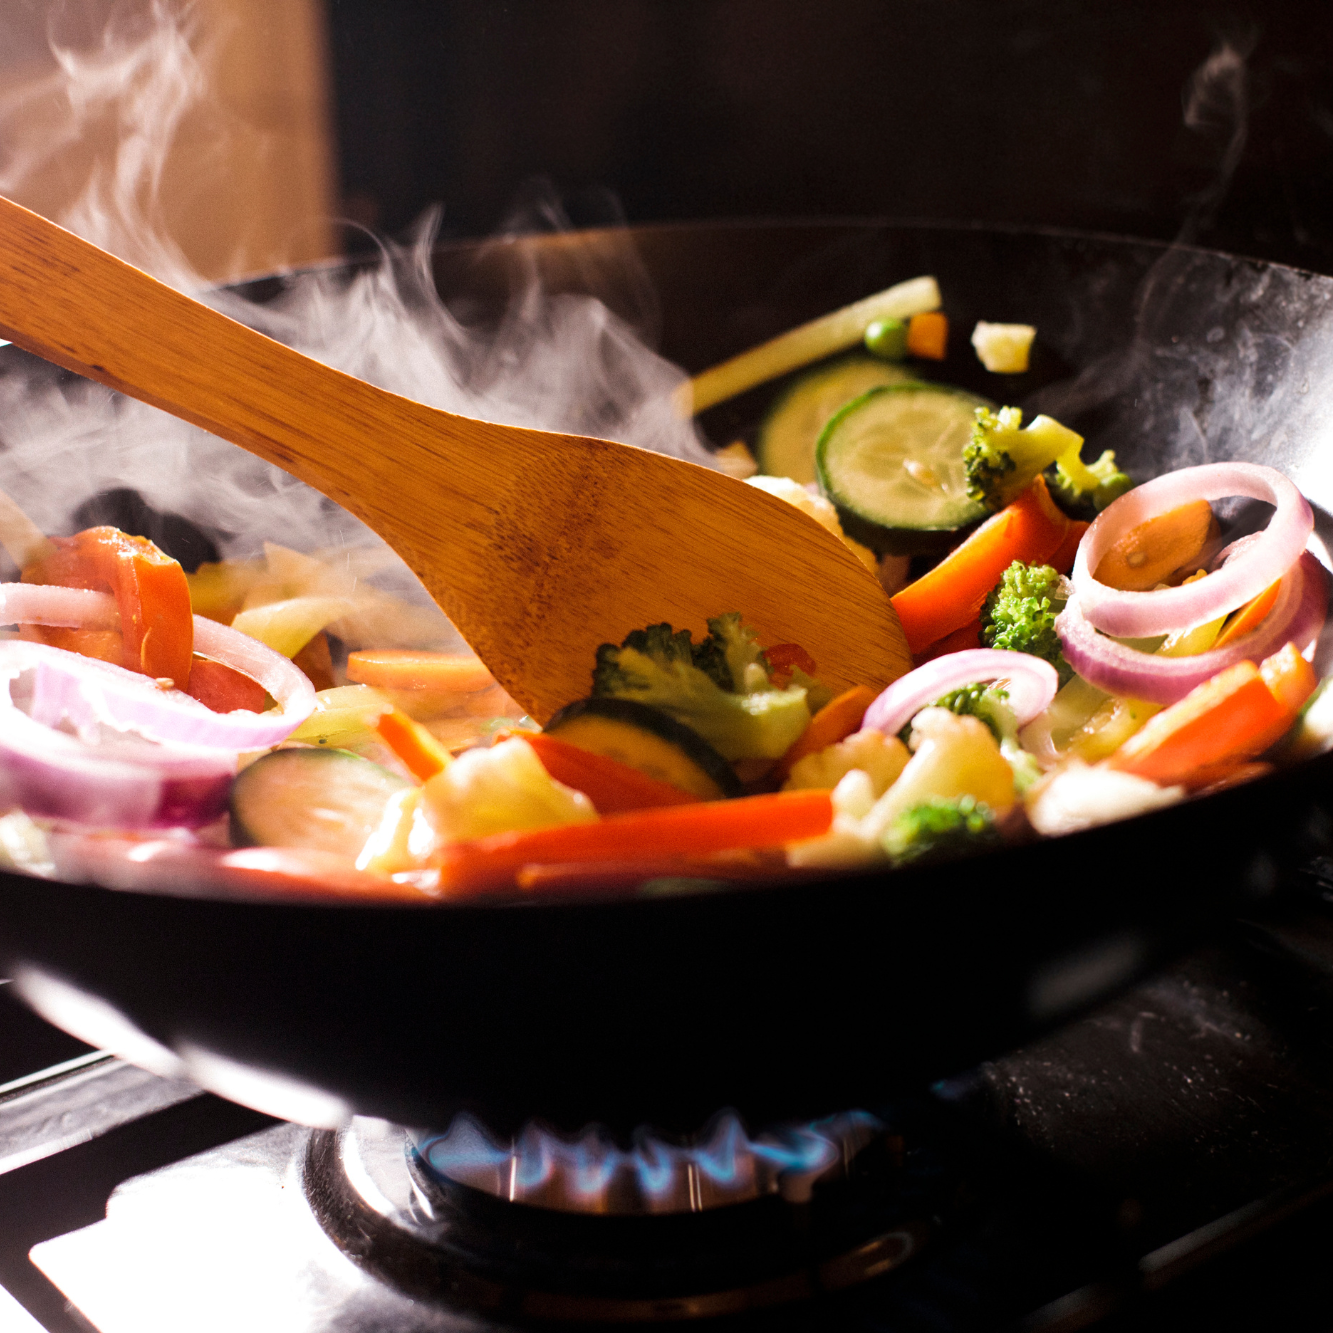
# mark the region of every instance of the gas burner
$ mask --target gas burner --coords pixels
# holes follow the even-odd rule
[[[410,1134],[385,1122],[358,1118],[346,1129],[311,1135],[303,1178],[314,1213],[334,1243],[363,1267],[410,1296],[503,1317],[596,1322],[664,1322],[768,1308],[860,1284],[897,1268],[919,1252],[934,1233],[947,1175],[929,1152],[908,1146],[871,1115],[853,1113],[749,1139],[735,1115],[718,1116],[693,1147],[639,1136],[628,1151],[592,1131],[571,1142],[529,1126],[505,1156],[475,1121],[456,1121],[447,1134]]]

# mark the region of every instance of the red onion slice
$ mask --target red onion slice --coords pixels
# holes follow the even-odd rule
[[[53,730],[18,709],[11,694],[13,682],[28,664],[12,656],[0,668],[0,807],[17,806],[30,813],[100,827],[147,828],[208,823],[225,808],[237,761],[234,752],[152,744],[128,738],[94,746],[64,732]],[[26,650],[42,645],[15,644]]]
[[[926,663],[892,683],[867,709],[861,729],[877,729],[889,735],[896,734],[916,713],[952,690],[975,683],[1004,681],[1009,703],[1021,727],[1047,708],[1056,691],[1059,678],[1053,665],[1027,653],[996,649],[972,649],[942,656]]]
[[[1148,481],[1117,499],[1095,520],[1080,543],[1071,577],[1083,618],[1095,628],[1120,637],[1148,637],[1200,625],[1246,603],[1284,575],[1300,557],[1313,528],[1313,510],[1291,481],[1271,466],[1240,462],[1211,464],[1177,470]],[[1245,496],[1274,504],[1276,512],[1257,541],[1236,548],[1226,565],[1193,584],[1147,592],[1117,590],[1095,580],[1093,572],[1114,542],[1129,529],[1158,514],[1198,499],[1215,500],[1231,496]]]
[[[0,664],[15,660],[40,668],[41,718],[53,721],[65,715],[77,726],[99,723],[137,731],[155,741],[220,748],[232,751],[266,749],[280,742],[315,709],[315,690],[306,675],[288,659],[249,636],[199,616],[194,617],[194,649],[254,678],[280,706],[261,714],[241,709],[219,714],[180,691],[162,689],[151,679],[116,665],[48,646],[13,642],[0,644]],[[65,624],[88,628],[115,603],[108,594],[34,585],[0,584],[0,616],[11,616],[9,623]],[[55,596],[75,592],[81,600]],[[78,614],[84,619],[53,619]]]
[[[1253,631],[1225,647],[1192,656],[1169,658],[1135,650],[1097,633],[1084,614],[1079,596],[1070,600],[1055,623],[1068,662],[1080,676],[1107,693],[1138,698],[1166,705],[1174,703],[1217,673],[1242,660],[1258,662],[1292,641],[1302,653],[1316,640],[1327,614],[1329,575],[1313,555],[1305,551],[1283,579],[1277,599],[1268,616]]]

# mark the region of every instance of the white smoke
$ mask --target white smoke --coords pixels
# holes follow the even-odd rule
[[[430,270],[438,214],[429,214],[407,245],[381,243],[379,263],[288,276],[276,298],[259,305],[229,290],[205,296],[218,309],[349,374],[442,409],[507,423],[594,434],[700,461],[708,458],[692,424],[675,415],[669,398],[683,373],[647,347],[637,327],[594,295],[552,294],[534,269],[521,276],[499,316],[464,320],[439,298]],[[56,68],[44,79],[0,104],[0,191],[22,200],[26,184],[63,161],[86,171],[86,183],[73,204],[54,220],[183,290],[199,292],[205,284],[169,235],[165,168],[175,135],[188,115],[192,125],[192,153],[207,172],[213,159],[193,150],[201,112],[211,110],[205,44],[189,7],[153,0],[116,11],[112,21],[92,45],[52,44]],[[156,510],[178,513],[216,534],[225,556],[249,556],[267,539],[306,549],[376,545],[377,539],[357,521],[273,466],[144,405],[66,376],[34,374],[31,363],[15,353],[0,367],[0,484],[40,526],[53,533],[68,531],[72,511],[94,494],[119,487],[136,488]],[[637,295],[642,324],[652,315],[632,245],[619,239],[588,246],[587,266],[595,290],[598,277]],[[548,230],[564,223],[556,203],[540,189],[513,221],[512,231]],[[219,160],[235,121],[222,113],[208,117]],[[110,149],[86,162],[85,149],[94,128],[111,126]],[[394,587],[418,586],[400,564],[387,582]]]

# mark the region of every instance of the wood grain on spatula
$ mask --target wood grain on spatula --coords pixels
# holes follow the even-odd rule
[[[709,469],[610,441],[483,422],[429,408],[328,368],[213,311],[21,207],[0,199],[0,330],[19,347],[185,419],[283,468],[354,513],[396,550],[510,694],[539,719],[588,692],[596,646],[644,625],[664,621],[701,632],[708,616],[740,610],[765,643],[801,643],[831,687],[884,686],[912,666],[897,618],[877,581],[838,540],[792,506]]]

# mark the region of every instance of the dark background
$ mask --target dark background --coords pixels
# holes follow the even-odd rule
[[[532,177],[548,177],[575,223],[598,223],[622,213],[631,221],[736,216],[884,216],[1049,224],[1195,242],[1333,272],[1333,7],[1326,2],[1231,5],[1132,0],[713,0],[329,0],[344,213],[354,221],[397,234],[433,201],[443,202],[446,233],[471,236],[497,228]],[[1213,75],[1201,93],[1195,76],[1211,59]]]

